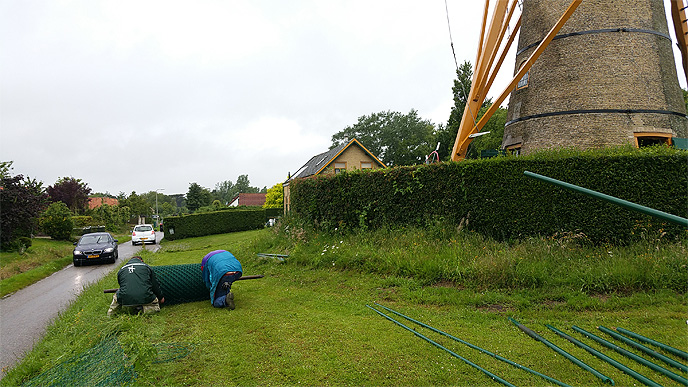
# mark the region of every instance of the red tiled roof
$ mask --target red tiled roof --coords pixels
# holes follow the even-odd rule
[[[230,203],[230,205],[236,202],[238,206],[261,206],[265,203],[266,193],[241,193],[234,197]]]
[[[94,209],[106,204],[113,206],[119,204],[118,199],[106,197],[95,197],[93,198],[89,198],[89,209]]]

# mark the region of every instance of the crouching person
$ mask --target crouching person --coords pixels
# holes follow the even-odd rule
[[[141,257],[135,256],[128,261],[118,272],[117,276],[119,285],[119,288],[113,296],[113,300],[107,313],[110,316],[122,307],[128,308],[130,312],[136,312],[141,311],[145,314],[158,312],[160,309],[160,303],[164,303],[165,300],[162,294],[159,283],[153,270],[148,265],[144,263]]]
[[[242,276],[242,267],[240,263],[230,252],[223,250],[217,250],[209,253],[203,258],[201,265],[202,275],[205,283],[210,293],[210,299],[213,306],[219,308],[226,307],[232,310],[235,309],[234,299],[234,295],[231,291],[232,283]]]

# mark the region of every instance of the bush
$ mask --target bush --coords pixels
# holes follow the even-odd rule
[[[12,251],[16,251],[21,254],[25,251],[32,246],[32,242],[31,238],[27,237],[19,237],[11,241],[3,243],[0,250],[7,252]]]
[[[227,210],[181,216],[182,217],[169,217],[165,218],[165,239],[172,240],[209,235],[257,229],[262,228],[266,221],[266,214],[264,209],[260,208],[236,210]]]
[[[92,216],[73,216],[72,219],[75,228],[82,228],[88,226],[97,225],[98,222],[94,220]]]
[[[64,202],[55,202],[50,205],[43,214],[41,218],[41,226],[43,227],[43,231],[52,238],[56,240],[69,240],[74,224],[72,220],[72,213]]]
[[[296,180],[291,183],[292,212],[319,228],[328,229],[340,228],[361,229],[388,226],[422,226],[439,222],[448,227],[464,227],[500,241],[568,233],[581,233],[594,243],[624,244],[644,237],[685,238],[687,234],[682,227],[625,209],[612,204],[524,176],[526,170],[679,216],[687,217],[688,179],[688,152],[659,147],[641,150],[625,147],[581,152],[569,150],[545,152],[528,157],[506,157],[370,171],[364,171]]]

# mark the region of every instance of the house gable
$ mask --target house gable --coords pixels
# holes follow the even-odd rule
[[[386,166],[375,156],[369,151],[356,139],[353,139],[347,143],[342,144],[328,151],[314,156],[292,176],[285,182],[285,184],[294,179],[303,178],[316,175],[334,173],[335,168],[334,163],[346,163],[345,170],[350,171],[361,169],[361,163],[371,163],[371,169],[385,168]]]
[[[345,144],[342,144],[326,152],[314,156],[293,175],[288,178],[283,184],[284,210],[286,215],[290,208],[290,190],[289,183],[293,180],[302,178],[306,178],[317,175],[331,175],[336,173],[336,170],[342,169],[348,171],[363,169],[377,169],[386,167],[378,158],[369,151],[357,140],[354,139]]]
[[[232,207],[241,206],[263,206],[265,202],[266,194],[264,193],[240,193],[231,200],[228,206]]]

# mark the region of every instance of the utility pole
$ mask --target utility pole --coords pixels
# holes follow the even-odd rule
[[[158,207],[158,191],[164,191],[164,189],[156,189],[156,225],[159,225],[160,221]]]

